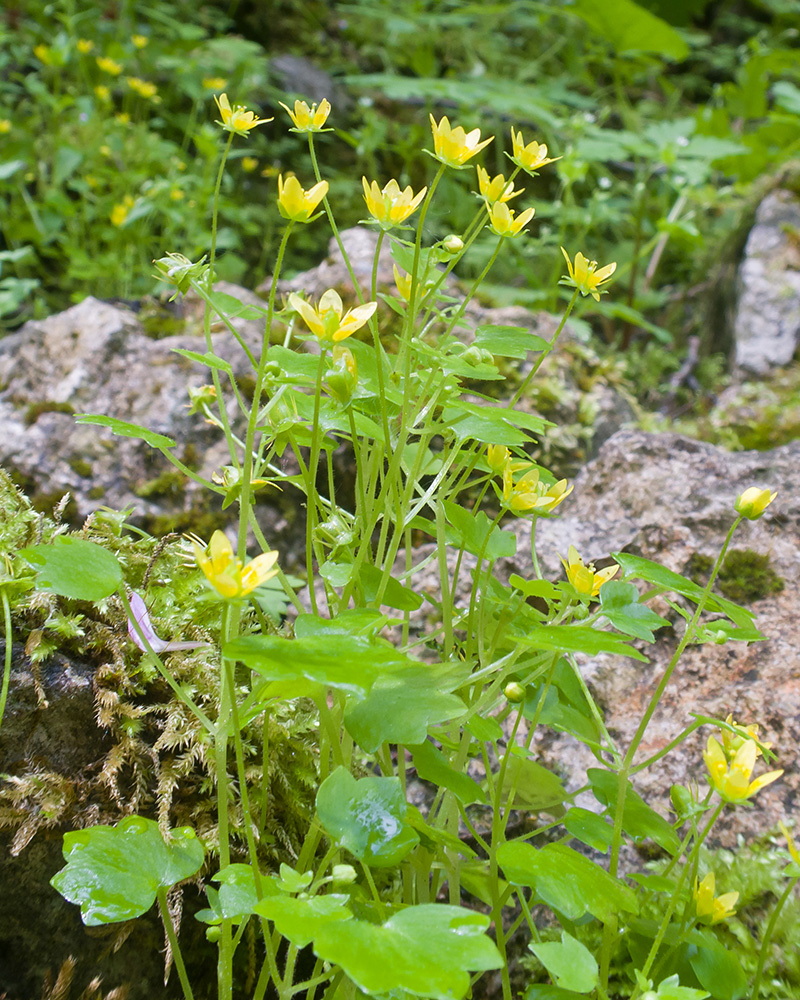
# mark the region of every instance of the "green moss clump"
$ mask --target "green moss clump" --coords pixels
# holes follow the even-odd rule
[[[785,581],[773,570],[768,556],[749,549],[744,550],[731,550],[725,559],[718,578],[719,588],[724,595],[734,601],[749,603],[780,592],[784,589]]]
[[[783,590],[786,582],[773,570],[768,556],[750,549],[738,550],[734,549],[729,551],[719,572],[716,583],[722,594],[731,600],[741,603],[751,603]],[[714,561],[711,557],[695,552],[690,558],[685,569],[685,574],[700,586],[704,586],[708,579]]]
[[[58,402],[45,400],[30,405],[27,409],[25,415],[25,421],[26,425],[31,426],[45,413],[51,412],[62,413],[73,415],[75,411],[74,407],[70,404],[66,402]]]
[[[94,500],[102,498],[105,494],[105,490],[103,486],[98,485],[90,488],[87,494],[88,498]]]
[[[183,496],[185,489],[185,478],[182,473],[175,470],[168,470],[158,476],[141,484],[136,490],[136,494],[144,499],[157,498],[166,498],[179,499]]]
[[[92,467],[91,463],[84,459],[74,458],[68,461],[69,467],[79,476],[83,478],[89,478],[92,473]]]

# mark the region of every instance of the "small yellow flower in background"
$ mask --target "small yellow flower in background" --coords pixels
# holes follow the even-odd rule
[[[565,249],[561,247],[562,252],[566,260],[569,272],[569,278],[562,278],[563,282],[576,288],[585,296],[590,294],[598,302],[602,293],[597,291],[598,286],[608,280],[616,270],[616,262],[606,265],[598,270],[598,265],[596,261],[590,261],[580,252],[576,253],[574,267]]]
[[[141,96],[150,99],[154,98],[157,94],[157,86],[151,82],[143,80],[137,77],[126,77],[126,81],[130,89],[137,93]]]
[[[177,188],[172,188],[170,191],[170,196],[171,200],[176,201],[181,201],[184,197],[184,193],[181,189]]]
[[[244,171],[249,173],[255,171],[258,166],[258,159],[251,156],[246,156],[241,160],[242,167]]]
[[[88,186],[93,189],[97,187],[99,183],[96,177],[92,175],[85,175],[85,180]]]
[[[512,127],[511,132],[513,151],[511,158],[513,162],[528,172],[533,172],[538,168],[561,159],[561,157],[548,158],[548,147],[535,141],[525,145],[522,133],[517,131]]]
[[[106,144],[99,146],[99,150],[101,154],[107,157],[111,157],[113,155],[110,147]]]
[[[246,110],[244,106],[238,105],[232,108],[224,92],[215,98],[222,120],[217,122],[226,130],[241,136],[246,136],[250,130],[261,124],[271,122],[274,118],[264,119],[258,119],[254,112]]]
[[[534,217],[535,209],[531,206],[515,218],[515,213],[505,203],[498,201],[491,205],[487,205],[491,227],[498,236],[505,237],[514,237],[519,236],[524,226]]]
[[[532,469],[523,475],[518,481],[514,482],[513,477],[514,465],[509,461],[503,471],[503,487],[502,494],[504,504],[514,513],[531,512],[538,514],[549,514],[573,491],[573,485],[567,486],[567,480],[563,479],[549,487],[540,481],[539,469]]]
[[[709,872],[702,880],[696,880],[693,895],[695,902],[697,915],[704,923],[715,924],[734,915],[736,911],[734,907],[739,897],[739,892],[731,892],[715,897],[715,876],[713,872]]]
[[[279,175],[278,180],[279,193],[278,198],[278,207],[283,217],[293,221],[308,223],[313,219],[315,211],[327,193],[329,185],[327,181],[321,181],[308,190],[303,189],[295,175],[289,175],[284,182],[283,175]]]
[[[746,726],[738,724],[733,718],[731,713],[725,719],[726,723],[736,728],[737,732],[733,734],[729,729],[720,728],[723,747],[726,755],[729,759],[733,758],[741,746],[747,739],[756,743],[757,757],[763,753],[759,743],[768,750],[772,748],[773,744],[769,742],[759,741],[758,736],[759,724],[753,724]]]
[[[794,862],[800,867],[800,851],[795,843],[789,830],[783,822],[779,822],[778,826],[787,841],[787,846],[790,854]]]
[[[321,296],[317,310],[295,293],[289,295],[289,306],[300,314],[309,330],[318,338],[323,345],[330,345],[342,341],[367,323],[377,309],[377,302],[370,302],[351,309],[343,315],[343,305],[340,295],[333,289],[329,289]]]
[[[196,541],[192,540],[193,547],[198,565],[208,580],[221,596],[228,599],[242,598],[277,574],[278,570],[275,566],[279,554],[275,551],[263,553],[243,567],[241,561],[235,557],[231,543],[222,531],[217,530],[213,533],[207,551]]]
[[[36,57],[45,65],[50,66],[54,64],[53,55],[51,49],[47,46],[43,44],[39,44],[34,47],[33,51]]]
[[[410,185],[401,190],[397,181],[392,178],[381,190],[375,180],[370,185],[362,175],[362,183],[364,191],[364,197],[368,210],[373,217],[385,230],[401,224],[418,208],[427,191],[426,186],[415,195]]]
[[[135,205],[135,200],[131,195],[126,195],[121,203],[115,204],[111,212],[109,217],[112,224],[117,227],[121,227],[126,221],[129,215],[131,208]]]
[[[509,464],[511,456],[509,449],[505,446],[493,444],[487,446],[487,463],[491,471],[495,474],[502,474],[507,464]]]
[[[96,65],[104,72],[116,77],[121,74],[123,70],[123,65],[108,57],[102,56],[96,58]]]
[[[777,492],[772,492],[768,489],[760,489],[756,487],[750,487],[738,496],[734,506],[737,513],[750,520],[755,520],[761,517],[765,509],[777,496]]]
[[[104,102],[109,102],[111,95],[110,91],[108,87],[104,85],[98,85],[94,87],[94,92],[97,97]]]
[[[477,174],[480,194],[490,206],[495,202],[507,202],[523,193],[523,189],[515,189],[511,181],[506,182],[504,175],[499,173],[493,179],[481,165],[477,165]]]
[[[124,125],[130,123],[130,115],[127,113],[117,113],[114,117],[117,122]]]
[[[82,38],[77,40],[77,48],[79,52],[83,54],[87,54],[91,52],[94,47],[94,42],[91,40]]]
[[[0,119],[0,134],[8,134],[11,130],[11,124],[10,120],[6,119]]]
[[[393,271],[396,287],[400,295],[406,302],[410,301],[412,280],[409,274],[401,272],[397,267],[397,265],[393,265]]]
[[[568,552],[568,560],[561,559],[566,571],[568,580],[581,596],[597,597],[603,584],[614,577],[619,571],[619,565],[615,565],[596,571],[593,564],[585,565],[576,548],[571,545]]]
[[[137,49],[142,49],[147,46],[149,41],[148,37],[140,34],[135,34],[131,37],[131,41]]]
[[[461,125],[452,129],[448,118],[444,116],[437,125],[433,115],[430,115],[434,144],[434,157],[447,166],[458,168],[462,166],[483,148],[493,141],[494,136],[480,142],[481,129],[475,128],[467,134]]]
[[[313,103],[310,108],[305,101],[295,100],[294,110],[290,109],[285,103],[279,102],[281,106],[287,111],[294,124],[292,131],[305,132],[316,132],[321,131],[331,110],[331,105],[327,99],[323,99],[319,104]]]
[[[209,90],[223,91],[226,87],[228,82],[226,78],[218,77],[207,77],[202,79],[202,88]]]
[[[730,762],[719,742],[713,736],[708,738],[707,749],[702,753],[709,772],[711,783],[724,801],[731,803],[742,802],[749,798],[762,788],[778,779],[783,773],[783,769],[769,772],[751,782],[750,778],[756,762],[758,751],[755,741],[749,740],[744,741]]]

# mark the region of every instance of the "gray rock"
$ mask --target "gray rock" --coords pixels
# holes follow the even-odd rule
[[[543,572],[551,578],[561,572],[559,559],[573,543],[585,560],[606,564],[613,552],[623,550],[657,561],[677,572],[685,572],[693,553],[715,558],[734,517],[733,504],[738,493],[752,485],[769,486],[779,494],[760,521],[742,523],[731,546],[768,555],[775,571],[786,581],[784,591],[755,602],[756,624],[768,638],[760,643],[692,646],[686,651],[642,744],[637,761],[657,752],[692,722],[692,711],[724,719],[730,712],[739,723],[760,725],[762,738],[773,741],[785,777],[756,794],[754,809],[727,810],[717,828],[716,841],[731,847],[740,832],[750,839],[791,815],[800,786],[800,616],[797,605],[800,572],[800,440],[768,452],[727,453],[712,446],[676,435],[623,431],[614,435],[576,479],[574,492],[559,509],[561,516],[541,522],[536,532]],[[625,749],[678,641],[681,627],[659,631],[656,645],[642,647],[651,662],[644,664],[621,657],[605,656],[585,660],[582,668],[599,702],[605,707],[609,727]],[[671,783],[706,780],[701,752],[713,728],[703,728],[651,769],[638,774],[633,782],[649,803],[666,815]],[[571,738],[548,736],[539,743],[542,757],[566,774],[570,788],[584,784],[585,767],[597,764],[593,756]],[[529,531],[519,523],[519,559],[505,569],[530,576]],[[675,616],[662,600],[654,609],[674,621]]]
[[[800,343],[800,247],[796,238],[800,229],[800,199],[790,191],[777,189],[766,196],[757,210],[755,222],[747,241],[744,258],[740,267],[738,305],[734,324],[735,362],[739,367],[762,375],[774,367],[790,363]]]

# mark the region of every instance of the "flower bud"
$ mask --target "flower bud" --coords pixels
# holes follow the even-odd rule
[[[357,877],[357,872],[353,866],[346,864],[333,865],[332,874],[332,881],[334,885],[341,886],[348,885],[354,883]]]
[[[507,700],[512,703],[520,703],[524,701],[526,696],[526,690],[524,686],[519,683],[514,681],[515,682],[510,682],[505,686],[504,695]]]
[[[760,489],[756,487],[750,487],[738,496],[734,506],[737,513],[750,520],[755,520],[761,517],[765,509],[775,498],[777,494],[768,489]]]
[[[216,401],[216,388],[212,385],[207,385],[198,388],[192,387],[188,387],[188,394],[190,399],[190,403],[188,407],[190,415],[203,411],[205,407],[209,407],[214,405]]]
[[[332,350],[332,363],[326,378],[326,383],[329,390],[341,403],[346,404],[351,400],[358,383],[358,372],[356,359],[351,350],[346,346],[338,344]]]
[[[464,248],[464,242],[460,237],[454,234],[450,234],[441,241],[441,247],[449,253],[454,255],[460,253]]]
[[[208,266],[204,264],[206,259],[205,254],[200,261],[194,263],[182,254],[176,253],[168,253],[164,257],[154,260],[153,262],[158,271],[157,277],[175,286],[178,292],[184,294],[189,291],[192,281],[207,280]]]

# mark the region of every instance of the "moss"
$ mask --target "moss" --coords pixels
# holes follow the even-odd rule
[[[140,311],[138,317],[145,335],[151,339],[158,340],[171,336],[180,334],[184,332],[186,325],[185,319],[178,317],[170,310],[155,302],[147,302]]]
[[[148,516],[141,518],[141,525],[144,530],[158,538],[173,533],[179,534],[190,531],[205,539],[210,538],[215,530],[222,529],[228,524],[230,519],[221,511],[181,511],[174,513],[165,513]]]
[[[786,583],[774,570],[770,564],[769,556],[750,549],[729,551],[721,569],[718,580],[720,590],[729,599],[746,603],[750,603],[783,590]]]
[[[103,497],[105,493],[105,488],[99,485],[90,488],[87,494],[88,498],[94,500],[99,499]]]
[[[92,467],[91,463],[84,459],[77,458],[73,458],[68,461],[69,468],[82,478],[89,478],[92,473]]]
[[[45,400],[30,405],[25,412],[25,421],[26,425],[31,426],[45,413],[52,412],[69,414],[71,415],[75,413],[74,407],[70,404],[66,402],[58,402]]]
[[[719,591],[728,599],[742,603],[751,603],[783,590],[786,582],[773,570],[768,556],[750,549],[738,550],[729,550],[716,581]],[[714,560],[700,553],[694,553],[688,561],[685,571],[686,575],[701,587],[707,582]]]
[[[185,476],[177,470],[170,469],[158,476],[139,485],[135,491],[137,495],[145,499],[156,498],[182,499],[185,491]]]

